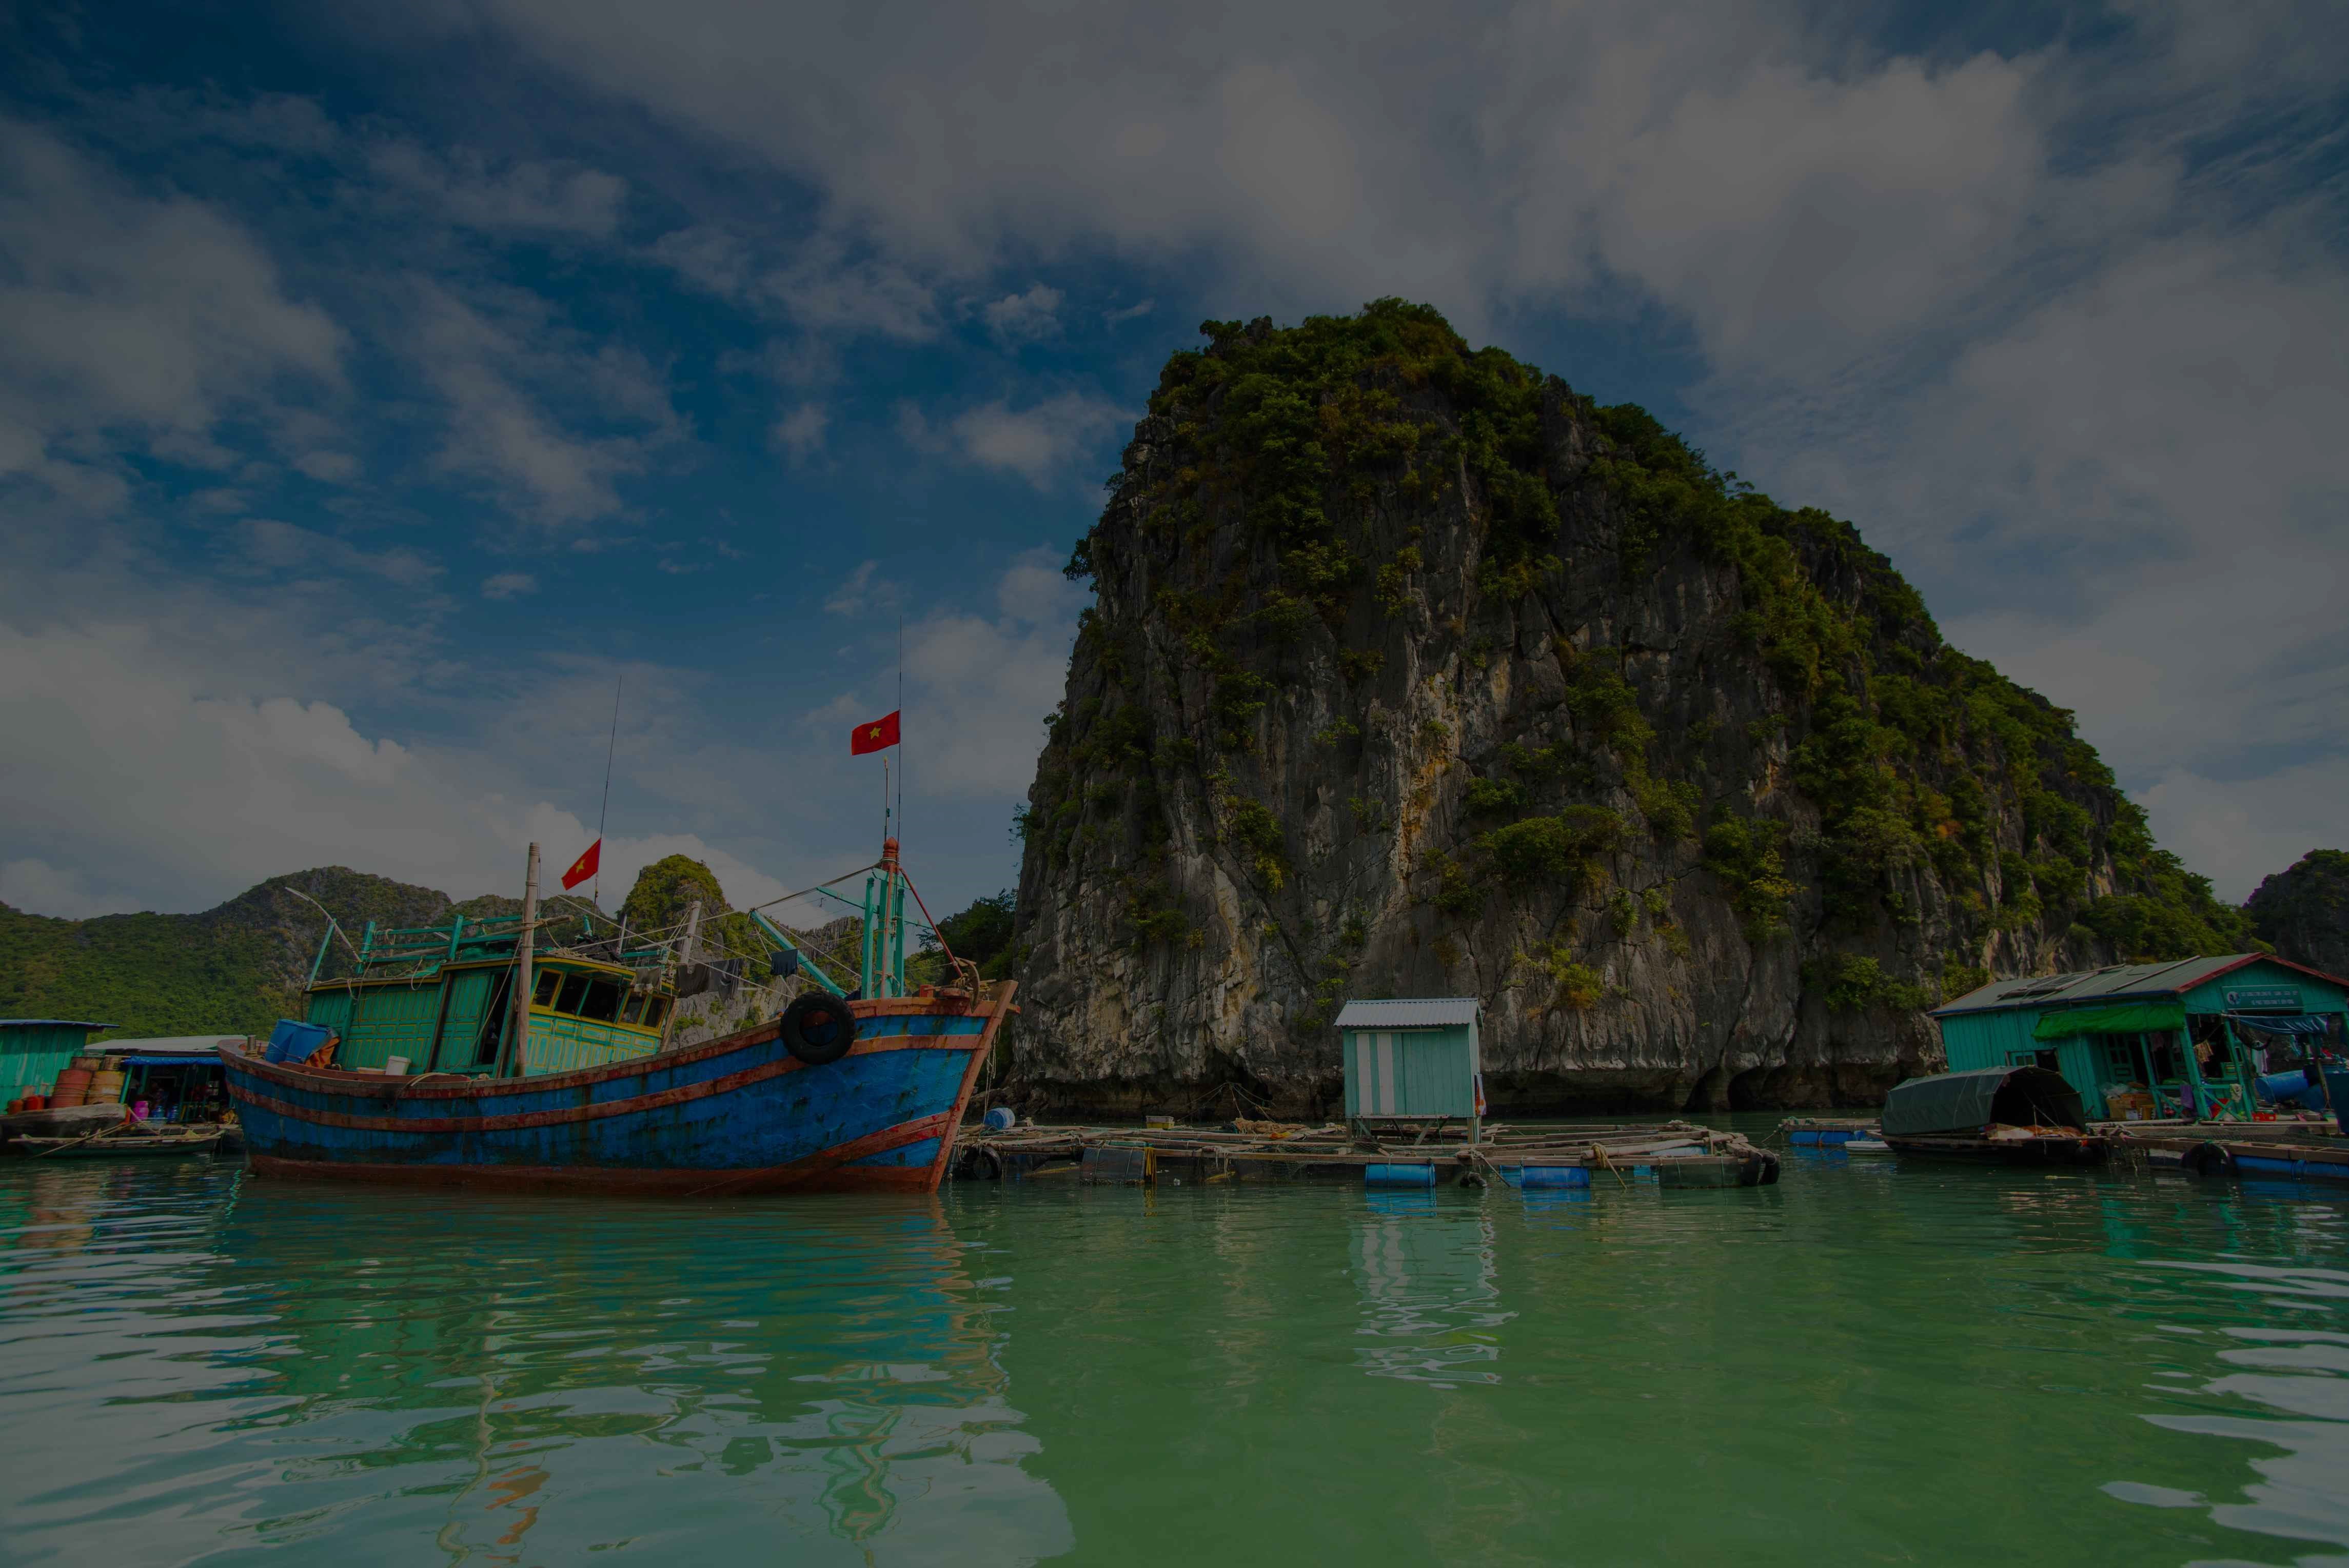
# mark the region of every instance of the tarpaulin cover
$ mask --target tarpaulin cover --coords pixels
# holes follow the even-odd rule
[[[2169,1032],[2184,1027],[2186,1016],[2182,1002],[2156,1001],[2055,1012],[2041,1016],[2033,1030],[2034,1039],[2052,1040],[2085,1034],[2102,1035]]]
[[[2291,1016],[2254,1016],[2228,1013],[2227,1017],[2239,1028],[2251,1028],[2267,1032],[2318,1036],[2328,1033],[2324,1016],[2309,1015]]]
[[[112,1058],[123,1065],[139,1065],[153,1067],[211,1068],[217,1068],[220,1065],[216,1057],[181,1055],[146,1054],[130,1054]]]
[[[2085,1127],[2084,1109],[2078,1093],[2057,1073],[2035,1067],[2005,1067],[1907,1079],[1889,1092],[1879,1120],[1884,1134],[1899,1136],[1977,1130],[1994,1121],[2021,1126]]]

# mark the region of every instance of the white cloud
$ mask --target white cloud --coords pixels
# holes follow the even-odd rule
[[[1042,739],[1042,720],[1061,701],[1076,621],[1088,594],[1061,575],[1055,552],[1038,549],[1015,559],[996,584],[997,614],[991,617],[955,610],[925,616],[906,625],[906,670],[912,687],[905,717],[912,766],[930,795],[1002,798],[1008,804],[1023,794],[1031,781]]]
[[[411,346],[429,382],[448,404],[449,422],[439,461],[445,470],[482,480],[546,523],[572,523],[606,517],[622,511],[618,480],[647,470],[655,454],[686,438],[660,373],[640,356],[616,344],[588,345],[552,322],[543,301],[505,294],[492,304],[471,303],[436,284],[419,283],[413,291],[415,320]]]
[[[1008,345],[1050,336],[1059,330],[1058,314],[1065,299],[1061,291],[1038,282],[1022,293],[1005,295],[984,305],[980,313],[990,331]]]
[[[306,452],[295,459],[294,466],[306,476],[324,483],[348,484],[359,476],[362,466],[357,458],[347,453],[326,450]]]
[[[949,426],[955,442],[968,459],[983,466],[1017,473],[1040,490],[1071,478],[1071,462],[1125,417],[1118,405],[1076,394],[1064,394],[1017,411],[999,399],[957,414]]]
[[[777,423],[772,433],[774,443],[787,452],[794,461],[805,462],[823,449],[830,419],[826,409],[820,404],[802,403],[788,410]]]
[[[902,598],[898,585],[878,577],[879,562],[869,560],[861,563],[825,600],[824,607],[829,614],[843,616],[854,616],[895,606]]]
[[[437,151],[407,140],[383,140],[367,150],[369,171],[383,184],[425,204],[431,216],[450,224],[493,232],[568,232],[594,238],[607,238],[618,224],[627,188],[625,181],[603,171],[533,160],[516,160],[496,165],[478,152],[462,149]]]
[[[2221,898],[2240,902],[2265,877],[2288,867],[2313,848],[2340,848],[2345,841],[2343,801],[2349,800],[2349,758],[2336,756],[2282,769],[2263,776],[2215,779],[2180,769],[2168,772],[2141,794],[2158,838],[2195,869],[2211,877]]]
[[[739,298],[748,294],[753,281],[753,263],[750,247],[740,237],[713,225],[694,225],[662,235],[652,246],[653,258],[706,291],[726,298]]]
[[[517,572],[495,573],[485,579],[480,587],[482,597],[494,601],[504,601],[536,593],[539,585],[535,577],[531,573]]]
[[[236,526],[233,536],[248,566],[277,574],[375,578],[401,587],[423,588],[430,585],[444,571],[440,562],[405,545],[370,552],[343,540],[273,520],[246,518]]]
[[[140,449],[169,461],[220,469],[233,461],[214,436],[222,421],[242,414],[273,415],[287,398],[340,388],[347,339],[324,310],[286,297],[271,257],[250,233],[210,206],[181,196],[147,197],[47,132],[17,122],[0,122],[0,473],[28,473],[94,506],[120,500],[119,480],[105,471],[123,451]]]

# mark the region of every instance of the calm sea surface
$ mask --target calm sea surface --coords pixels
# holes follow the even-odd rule
[[[569,1564],[602,1552],[653,1563],[1254,1564],[2349,1563],[2349,1194],[2113,1174],[2003,1172],[1799,1154],[1774,1190],[1381,1196],[1343,1187],[952,1187],[936,1202],[814,1198],[711,1204],[469,1197],[256,1181],[229,1164],[0,1164],[0,1562]]]

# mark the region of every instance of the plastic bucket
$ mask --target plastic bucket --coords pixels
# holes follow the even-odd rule
[[[21,1103],[21,1109],[25,1110],[40,1110],[47,1109],[50,1103],[48,1097],[38,1094],[26,1096]]]

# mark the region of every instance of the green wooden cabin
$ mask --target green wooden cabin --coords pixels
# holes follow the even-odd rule
[[[1477,998],[1359,1000],[1346,1003],[1335,1021],[1341,1037],[1345,1078],[1345,1113],[1350,1120],[1368,1119],[1456,1119],[1476,1125],[1481,1067]]]
[[[2316,1043],[2340,1051],[2349,1026],[2349,981],[2264,954],[2240,954],[1990,983],[1935,1010],[1951,1072],[2010,1065],[2037,1065],[2059,1071],[2079,1094],[2092,1119],[2118,1119],[2127,1112],[2107,1102],[2111,1093],[2152,1092],[2168,1106],[2246,1115],[2257,1102],[2252,1086],[2258,1049],[2282,1056]]]
[[[77,1057],[92,1053],[88,1039],[91,1033],[114,1026],[104,1023],[48,1019],[0,1019],[0,1101],[51,1092],[57,1076]]]
[[[675,1002],[664,947],[626,948],[623,938],[534,952],[528,1037],[515,1052],[512,996],[519,917],[470,921],[460,915],[443,926],[378,931],[370,923],[347,976],[313,981],[307,991],[306,1021],[332,1029],[339,1037],[334,1065],[357,1070],[381,1070],[395,1058],[404,1059],[409,1072],[484,1074],[519,1070],[532,1076],[596,1066],[653,1054],[660,1048]]]

